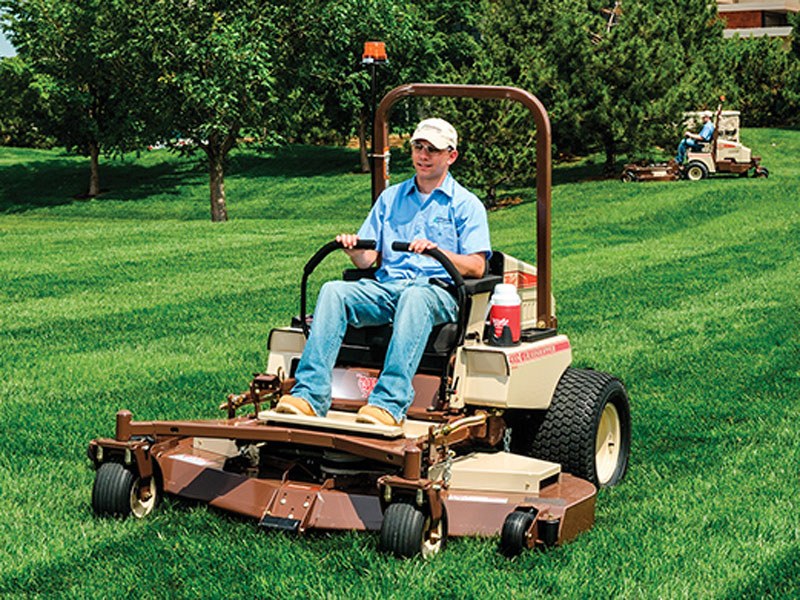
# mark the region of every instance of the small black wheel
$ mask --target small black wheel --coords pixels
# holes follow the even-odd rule
[[[135,518],[143,518],[152,512],[158,500],[158,490],[155,476],[144,480],[119,463],[109,462],[101,465],[97,471],[92,493],[92,505],[95,513],[101,516],[111,516],[124,518],[132,514]]]
[[[380,534],[380,547],[382,551],[390,553],[400,557],[410,557],[421,554],[423,558],[428,558],[439,552],[445,543],[447,533],[446,528],[446,519],[444,514],[436,527],[431,527],[431,517],[414,505],[404,502],[395,502],[386,508]]]
[[[695,181],[707,178],[709,173],[708,169],[704,163],[697,161],[690,161],[685,168],[685,175],[688,180]]]
[[[529,548],[527,533],[535,519],[535,513],[520,511],[514,511],[509,514],[505,520],[501,531],[500,550],[504,555],[510,557],[518,555]]]
[[[757,167],[755,171],[754,176],[757,178],[767,178],[769,175],[769,170],[765,167]]]
[[[628,183],[637,181],[638,179],[635,173],[631,170],[627,170],[623,172],[621,178],[621,182]]]
[[[512,429],[511,450],[532,457],[559,463],[563,471],[589,481],[599,487],[609,487],[618,483],[626,474],[630,449],[631,424],[629,402],[625,388],[618,379],[602,372],[571,368],[565,371],[556,387],[550,407],[545,411],[524,411],[528,414],[511,413],[509,423]]]

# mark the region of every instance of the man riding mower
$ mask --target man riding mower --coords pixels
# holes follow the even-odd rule
[[[322,247],[306,264],[300,282],[300,313],[290,326],[274,329],[269,335],[267,372],[255,376],[246,392],[230,395],[222,406],[228,418],[208,421],[133,421],[130,411],[118,411],[115,437],[92,440],[88,452],[97,470],[91,501],[97,514],[143,517],[152,511],[162,493],[188,498],[256,519],[264,529],[300,533],[310,530],[380,530],[380,549],[401,556],[430,555],[440,550],[449,536],[500,535],[500,549],[507,554],[566,542],[593,526],[597,488],[619,484],[627,469],[630,446],[630,408],[623,383],[606,373],[572,367],[572,346],[558,330],[551,290],[551,144],[549,119],[539,100],[524,90],[506,87],[409,84],[390,91],[377,108],[375,123],[376,148],[387,148],[389,110],[398,100],[410,97],[446,96],[518,101],[530,110],[537,126],[536,191],[536,267],[494,250],[487,263],[488,239],[454,252],[443,244],[413,243],[428,237],[414,234],[388,242],[381,229],[374,240],[342,236]],[[379,250],[397,252],[397,259],[437,269],[433,287],[448,295],[442,303],[449,318],[434,318],[429,337],[419,340],[422,354],[404,397],[411,400],[405,412],[390,402],[376,404],[392,418],[361,419],[385,373],[398,325],[383,318],[345,327],[330,373],[330,408],[318,411],[301,393],[303,355],[326,313],[306,314],[308,278],[329,254],[343,250],[364,257],[361,267]],[[515,288],[517,323],[499,321],[487,328],[487,314],[496,314],[499,284]],[[377,201],[386,190],[388,149],[374,157],[373,199]],[[417,142],[431,145],[414,150],[429,173],[438,168],[431,158],[442,145],[428,137]],[[347,281],[380,281],[380,270],[355,268],[343,273]],[[279,409],[287,395],[305,400],[315,411]],[[484,268],[465,269],[458,256],[479,255]],[[428,199],[443,202],[441,188]]]

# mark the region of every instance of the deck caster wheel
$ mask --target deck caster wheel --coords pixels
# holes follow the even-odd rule
[[[446,519],[444,513],[436,527],[431,527],[432,518],[414,505],[403,502],[395,502],[386,508],[380,534],[380,550],[402,557],[410,557],[421,554],[423,558],[428,558],[439,552],[445,544],[447,534]]]
[[[763,167],[757,167],[754,173],[754,177],[759,178],[766,178],[769,176],[769,172],[767,168]]]
[[[101,516],[112,516],[124,518],[132,514],[135,518],[143,518],[152,512],[158,500],[158,489],[155,476],[145,479],[139,477],[119,463],[108,462],[101,465],[97,471],[92,493],[92,505],[95,513]]]
[[[501,532],[500,547],[501,553],[508,557],[516,556],[520,554],[531,547],[528,537],[528,532],[535,519],[535,513],[523,511],[513,511],[505,519]]]

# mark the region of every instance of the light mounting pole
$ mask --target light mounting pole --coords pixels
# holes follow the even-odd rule
[[[385,65],[388,61],[385,45],[385,43],[380,41],[368,41],[364,43],[364,48],[362,56],[362,66],[367,67],[370,71],[371,78],[370,99],[370,112],[371,150],[369,156],[370,171],[374,189],[376,174],[375,164],[376,152],[376,141],[374,131],[376,108],[376,68],[381,65]],[[388,155],[388,147],[381,150]],[[389,160],[387,155],[384,159]]]

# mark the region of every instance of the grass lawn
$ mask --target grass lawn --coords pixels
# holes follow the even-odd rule
[[[95,519],[89,502],[94,474],[84,453],[90,438],[113,435],[115,411],[128,407],[137,419],[214,418],[225,394],[244,390],[252,373],[265,366],[267,333],[296,313],[301,267],[314,251],[340,231],[355,230],[369,207],[369,177],[351,172],[358,156],[343,149],[289,147],[269,154],[237,153],[226,178],[230,223],[209,223],[207,176],[191,162],[159,151],[102,165],[104,195],[94,200],[73,200],[89,178],[85,161],[54,152],[0,148],[0,540],[0,594],[80,597],[437,598],[751,598],[800,596],[800,291],[800,131],[744,130],[744,141],[762,156],[772,176],[766,180],[731,178],[692,182],[625,184],[615,181],[577,182],[577,175],[592,171],[585,164],[557,167],[553,197],[554,283],[560,330],[571,338],[576,366],[597,368],[617,375],[628,385],[634,422],[630,474],[619,487],[599,493],[596,527],[565,547],[507,560],[496,551],[497,539],[456,539],[434,560],[397,560],[378,553],[376,535],[347,532],[294,538],[258,532],[255,523],[169,499],[146,521]],[[527,202],[489,215],[495,248],[533,261],[534,204]],[[334,276],[345,263],[340,256],[325,262],[317,279]]]

